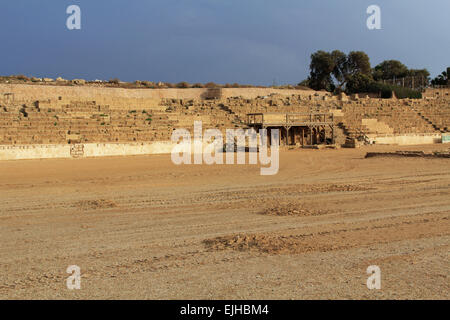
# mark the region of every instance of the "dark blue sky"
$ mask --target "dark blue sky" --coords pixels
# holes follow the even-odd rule
[[[208,0],[3,0],[0,4],[0,74],[23,74],[37,76],[95,79],[108,79],[116,77],[124,81],[143,80],[175,82],[179,81],[230,83],[235,82],[268,85],[275,79],[277,83],[298,83],[309,75],[310,54],[318,50],[363,50],[369,54],[373,66],[386,59],[399,59],[411,68],[427,68],[434,77],[450,65],[450,0]],[[72,4],[80,5],[82,12],[82,30],[69,31],[66,27],[66,8]],[[368,30],[366,26],[366,8],[373,3],[382,8],[382,30]]]

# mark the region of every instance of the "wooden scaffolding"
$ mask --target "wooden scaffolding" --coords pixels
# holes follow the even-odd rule
[[[280,144],[291,145],[301,144],[303,146],[307,145],[328,144],[335,144],[334,115],[331,113],[251,113],[247,115],[247,125],[257,130],[266,128],[269,132],[272,129],[280,129]]]

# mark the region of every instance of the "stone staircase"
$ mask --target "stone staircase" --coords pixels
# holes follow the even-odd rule
[[[437,103],[433,102],[426,106],[418,106],[414,105],[410,108],[420,117],[429,124],[437,131],[444,133],[450,132],[450,102],[446,102],[435,104]]]

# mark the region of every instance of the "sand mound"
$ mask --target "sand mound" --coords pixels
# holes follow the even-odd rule
[[[286,203],[272,206],[266,208],[259,213],[263,215],[286,216],[314,216],[326,214],[330,212],[329,210],[322,210],[314,208],[306,204],[302,203],[288,202],[290,203]]]
[[[308,235],[281,235],[271,234],[267,235],[261,234],[253,234],[249,235],[241,234],[233,235],[204,240],[203,243],[208,249],[217,251],[229,249],[241,251],[257,251],[262,253],[277,254],[293,254],[319,250],[320,251],[328,251],[333,249],[333,244],[312,244],[307,241],[302,241],[304,237],[308,237]]]
[[[374,188],[361,185],[343,184],[328,184],[330,185],[319,186],[314,189],[318,189],[314,191],[325,192],[340,192],[359,191],[366,191],[373,190]]]
[[[230,249],[240,251],[251,251],[272,254],[299,254],[311,252],[324,252],[372,245],[376,244],[424,237],[424,230],[434,235],[442,235],[446,234],[442,225],[448,224],[448,212],[432,213],[412,218],[398,217],[392,218],[388,221],[367,221],[361,224],[345,224],[335,225],[329,229],[296,231],[288,234],[269,233],[235,234],[204,240],[203,242],[207,249],[217,251]]]
[[[366,158],[379,157],[401,157],[412,158],[410,157],[417,158],[450,158],[450,150],[448,151],[435,151],[426,153],[422,151],[407,151],[385,152],[368,152],[365,157]]]
[[[263,235],[245,235],[239,234],[237,235],[233,235],[204,240],[203,242],[207,248],[214,250],[218,250],[231,249],[245,251],[249,250],[254,249],[261,251],[268,252],[274,251],[274,246],[276,246],[274,237]],[[286,240],[282,238],[277,239],[278,244],[284,240]]]
[[[117,206],[117,205],[114,201],[102,199],[99,199],[95,200],[85,200],[77,201],[73,206],[83,210],[101,209],[118,207]]]

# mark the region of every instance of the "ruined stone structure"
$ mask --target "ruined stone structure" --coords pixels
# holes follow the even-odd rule
[[[249,124],[247,115],[253,113],[308,114],[332,114],[333,126],[324,126],[320,129],[326,137],[330,137],[330,130],[334,130],[331,137],[338,146],[349,139],[358,140],[367,143],[387,143],[412,144],[440,142],[441,135],[450,132],[450,104],[449,89],[429,90],[424,94],[424,99],[416,100],[378,99],[359,94],[351,97],[343,95],[336,97],[328,93],[305,90],[280,90],[259,88],[235,89],[132,89],[85,87],[21,85],[10,85],[0,84],[0,158],[7,159],[18,149],[26,159],[27,150],[34,150],[35,157],[41,157],[46,151],[55,149],[55,145],[69,146],[68,150],[60,152],[72,157],[105,154],[101,151],[95,151],[87,144],[110,150],[105,155],[128,154],[128,149],[138,154],[149,152],[166,152],[170,149],[167,144],[174,129],[181,128],[192,130],[194,120],[202,120],[204,129],[216,128],[222,131],[228,128],[247,128]],[[312,143],[330,142],[329,138],[317,139],[319,131],[311,131],[316,137]],[[150,143],[160,143],[157,148],[141,146]],[[288,144],[295,144],[300,141],[292,140],[283,139]],[[44,150],[36,151],[43,145],[53,145]],[[308,135],[303,130],[303,137],[308,139]],[[8,156],[1,156],[8,149]],[[126,149],[127,144],[133,146]]]

